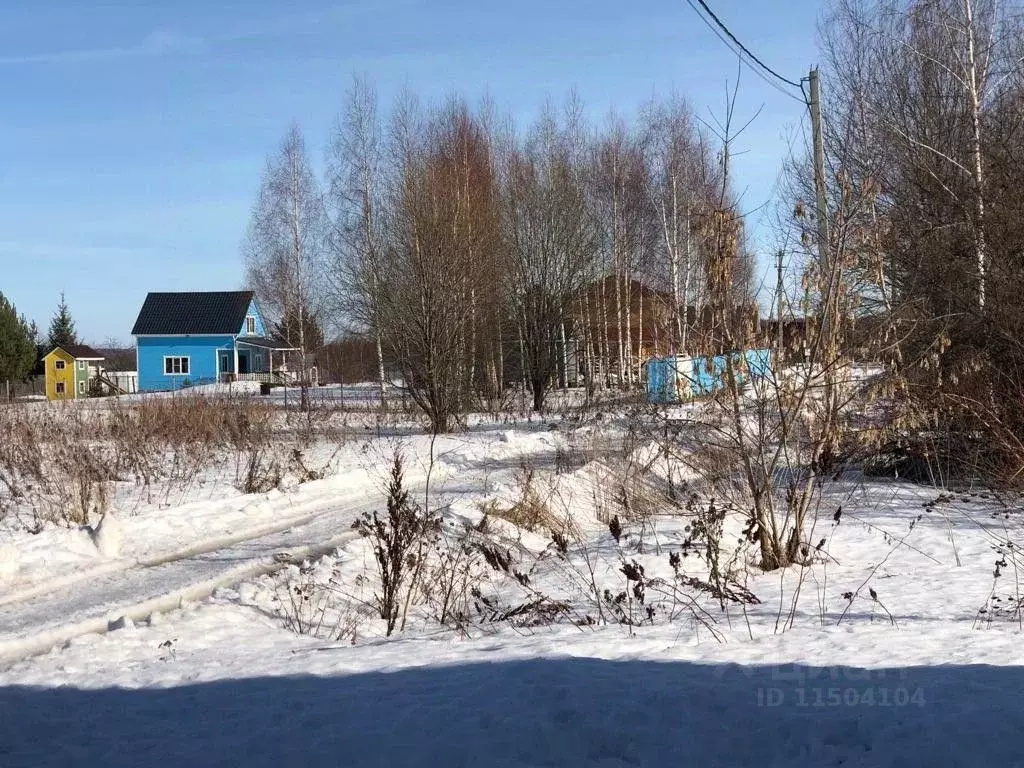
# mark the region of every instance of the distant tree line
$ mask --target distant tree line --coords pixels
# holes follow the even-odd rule
[[[346,96],[332,135],[323,180],[315,174],[300,130],[294,125],[267,164],[244,244],[248,278],[283,339],[307,352],[342,331],[354,332],[373,344],[380,387],[393,371],[436,429],[449,430],[471,404],[502,402],[513,389],[526,388],[539,411],[551,386],[577,379],[589,388],[637,385],[643,353],[706,351],[726,342],[696,323],[714,307],[744,308],[757,319],[753,293],[753,262],[728,172],[728,147],[700,126],[686,102],[677,97],[649,103],[631,123],[616,115],[597,126],[589,123],[577,99],[544,109],[532,126],[519,130],[488,101],[474,109],[458,97],[427,108],[406,92],[383,114],[372,85],[357,78]],[[729,231],[729,246],[722,248],[723,228]]]

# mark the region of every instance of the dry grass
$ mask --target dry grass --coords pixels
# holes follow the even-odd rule
[[[481,508],[487,516],[505,520],[522,529],[532,532],[543,530],[549,533],[561,532],[565,526],[565,519],[552,509],[550,494],[542,491],[537,480],[535,469],[525,464],[517,473],[517,499],[513,504],[505,506],[492,499]]]
[[[264,485],[290,466],[288,457],[319,435],[318,423],[304,415],[286,414],[254,399],[189,397],[151,398],[128,402],[108,401],[102,408],[56,403],[34,408],[0,406],[0,520],[15,511],[27,528],[37,529],[47,522],[81,526],[108,509],[114,483],[131,483],[145,492],[150,502],[157,489],[167,497],[173,491],[187,491],[207,468],[234,460],[236,483],[245,490]]]

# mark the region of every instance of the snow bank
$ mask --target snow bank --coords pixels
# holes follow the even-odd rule
[[[112,513],[108,512],[102,516],[100,521],[90,534],[97,551],[105,558],[115,558],[119,556],[125,539],[125,533],[122,525]]]
[[[723,611],[708,601],[722,643],[688,619],[636,625],[511,627],[497,622],[471,624],[468,638],[430,622],[412,606],[409,630],[387,641],[362,624],[355,638],[332,642],[286,631],[281,608],[304,582],[328,583],[372,608],[372,554],[350,529],[358,514],[380,508],[379,489],[395,446],[405,450],[413,495],[421,496],[428,439],[422,436],[354,441],[342,456],[345,472],[282,495],[216,497],[124,519],[104,518],[92,535],[74,530],[102,577],[80,568],[81,583],[60,582],[77,560],[53,552],[58,531],[18,539],[16,551],[0,555],[52,576],[46,595],[0,596],[0,632],[54,629],[50,637],[68,639],[47,623],[87,617],[89,631],[45,655],[24,659],[0,671],[0,766],[124,765],[361,765],[426,766],[536,765],[911,766],[1020,764],[1024,711],[1016,704],[1023,681],[1017,561],[997,548],[1003,537],[1024,540],[1024,522],[1016,509],[994,507],[983,493],[936,506],[934,490],[899,483],[837,482],[816,511],[811,533],[821,555],[812,566],[766,575],[738,560],[744,581],[763,602]],[[520,430],[495,429],[437,438],[431,499],[451,527],[480,520],[483,502],[513,503],[522,491],[521,475],[536,467],[535,492],[556,511],[571,513],[602,581],[622,589],[621,556],[636,558],[651,574],[668,576],[668,557],[687,541],[687,518],[680,512],[629,522],[621,542],[612,538],[605,517],[616,510],[612,485],[624,478],[611,460],[578,466],[567,448],[599,458],[605,436],[567,446],[567,434],[538,425]],[[495,520],[530,566],[530,588],[587,601],[587,587],[569,572],[577,543],[566,558],[526,559],[550,544],[546,531],[527,535],[506,520]],[[631,458],[660,472],[657,453],[642,445]],[[296,563],[277,581],[266,575],[287,552]],[[96,551],[123,558],[96,565]],[[641,552],[634,542],[645,535],[654,545]]]
[[[20,552],[13,544],[7,543],[0,546],[0,583],[5,583],[14,579],[18,572],[20,564]]]

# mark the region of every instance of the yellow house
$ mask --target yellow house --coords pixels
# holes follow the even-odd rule
[[[102,369],[98,364],[105,359],[96,351],[87,345],[66,345],[62,347],[56,347],[44,357],[47,400],[68,400],[88,396],[90,388],[89,382],[102,374]]]

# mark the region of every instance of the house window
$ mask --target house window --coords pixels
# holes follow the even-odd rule
[[[64,382],[57,382],[55,385],[55,390],[56,394],[60,395],[65,394],[66,391]]]
[[[246,316],[246,333],[249,335],[254,335],[256,332],[256,318],[253,316]]]
[[[84,381],[79,381],[78,384],[78,391],[81,395],[85,393],[85,388],[86,382]]]
[[[83,361],[78,361],[78,367],[80,371],[82,371],[86,370],[86,361],[82,360]]]
[[[55,370],[64,370],[66,366],[65,361],[59,359],[55,361]]]
[[[174,357],[164,357],[165,375],[188,375],[190,371],[190,358],[186,356]]]

